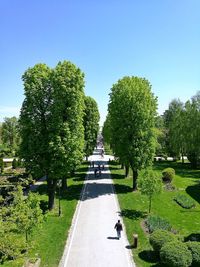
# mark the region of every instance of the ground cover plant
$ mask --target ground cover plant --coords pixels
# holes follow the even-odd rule
[[[180,194],[180,193],[176,195],[174,199],[181,207],[188,209],[193,208],[195,205],[195,201],[184,194]]]
[[[23,257],[18,259],[14,261],[6,261],[1,267],[21,267],[27,258],[34,258],[41,257],[41,263],[40,267],[57,267],[62,255],[66,240],[71,224],[72,219],[77,203],[79,199],[82,188],[83,182],[87,171],[88,165],[87,163],[84,164],[82,164],[75,174],[75,176],[68,179],[68,188],[65,193],[61,194],[61,217],[58,216],[58,192],[56,198],[55,209],[52,211],[47,213],[46,220],[43,224],[40,229],[35,230],[30,237],[31,248],[28,254],[23,255]],[[44,185],[39,186],[38,190],[41,199],[43,203],[47,203],[48,198],[46,194],[46,184],[42,184]]]
[[[153,168],[162,178],[162,170],[169,167],[174,168],[176,174],[172,182],[176,190],[171,191],[165,190],[154,198],[152,208],[151,215],[159,216],[169,222],[172,228],[180,237],[186,237],[200,233],[200,224],[199,220],[200,208],[200,186],[199,184],[200,170],[192,170],[189,164],[185,163],[184,165],[174,162],[155,162]],[[132,192],[131,172],[130,177],[125,178],[124,172],[125,172],[117,162],[110,162],[110,168],[114,182],[116,191],[121,209],[121,213],[126,227],[126,230],[130,245],[133,244],[133,233],[137,233],[139,237],[138,248],[133,250],[134,259],[138,267],[156,266],[159,266],[158,259],[152,249],[149,242],[149,235],[146,230],[145,221],[148,215],[148,199],[138,191]],[[194,209],[187,210],[178,205],[173,199],[177,195],[177,191],[182,192],[190,197],[194,200],[196,205]]]

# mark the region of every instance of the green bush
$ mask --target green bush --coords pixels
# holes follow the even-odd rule
[[[2,263],[6,260],[10,260],[15,259],[21,256],[22,252],[26,250],[26,245],[23,239],[18,235],[10,232],[6,234],[1,234],[0,239],[0,262]]]
[[[192,266],[200,266],[200,242],[194,241],[190,241],[186,243],[187,246],[190,251],[191,251],[192,255]]]
[[[187,249],[187,245],[181,242],[176,240],[177,241],[171,241],[164,244],[161,249],[160,252],[161,263],[165,264],[165,266],[174,267],[187,267],[191,265],[192,261],[192,255],[188,248]]]
[[[189,209],[195,206],[195,204],[194,200],[193,200],[187,196],[183,194],[178,194],[178,195],[174,197],[174,199],[178,204],[184,208]]]
[[[172,168],[165,168],[162,172],[162,178],[164,182],[171,182],[173,179],[175,175],[175,170]]]
[[[160,229],[164,230],[171,231],[171,227],[172,228],[170,224],[167,220],[162,218],[158,216],[152,215],[148,216],[148,217],[146,221],[146,224],[150,233],[154,232],[155,230]]]
[[[150,243],[154,250],[154,251],[159,253],[161,249],[164,244],[170,241],[175,241],[177,240],[176,236],[172,233],[168,231],[158,229],[160,230],[155,230],[150,236],[150,240],[149,238]]]

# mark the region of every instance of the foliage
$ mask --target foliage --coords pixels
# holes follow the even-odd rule
[[[26,237],[26,241],[28,241],[28,236],[33,230],[36,226],[38,227],[43,221],[44,217],[40,208],[40,201],[38,195],[34,193],[29,193],[27,198],[25,200],[24,198],[22,188],[21,186],[17,186],[17,191],[14,191],[10,194],[12,194],[13,200],[11,204],[7,207],[2,208],[1,211],[1,217],[3,221],[4,226],[9,225],[8,229],[15,232],[20,233],[25,233]]]
[[[189,209],[194,207],[195,205],[195,204],[194,200],[190,198],[184,194],[179,194],[175,196],[174,199],[178,204],[184,208]]]
[[[19,128],[18,121],[16,117],[12,117],[10,118],[6,117],[4,120],[4,122],[2,124],[2,140],[4,144],[6,144],[7,148],[8,146],[10,150],[14,152],[15,151],[18,149],[19,144],[20,140],[19,133]]]
[[[86,157],[87,157],[93,153],[94,148],[96,144],[97,136],[99,129],[99,121],[100,117],[97,104],[95,100],[92,98],[88,96],[85,96],[84,101],[85,99],[85,107],[83,120],[84,130],[84,135],[85,143],[84,150]]]
[[[172,227],[169,222],[165,219],[160,217],[160,216],[155,215],[152,215],[148,216],[145,222],[147,226],[150,233],[154,232],[154,231],[159,229],[164,230],[171,231]]]
[[[155,230],[150,236],[149,240],[151,245],[156,252],[160,252],[161,249],[167,242],[176,240],[177,239],[175,235],[172,233],[166,230],[157,229],[159,230]]]
[[[25,99],[21,110],[20,119],[20,129],[22,140],[20,148],[20,155],[25,161],[25,166],[32,173],[34,177],[41,177],[46,175],[48,188],[49,202],[49,209],[53,209],[56,184],[57,179],[65,178],[68,172],[75,169],[80,163],[83,157],[84,137],[83,119],[84,99],[84,94],[83,90],[84,84],[84,75],[79,68],[70,62],[64,61],[57,64],[56,68],[52,70],[44,64],[38,64],[26,71],[23,76],[25,95]]]
[[[140,177],[138,181],[138,186],[141,193],[147,196],[148,196],[149,200],[149,214],[151,210],[151,203],[153,195],[158,194],[161,192],[162,188],[162,182],[159,176],[154,171],[150,170],[146,170]]]
[[[200,118],[200,90],[196,95],[191,98],[191,100],[186,102],[185,105],[185,129],[186,133],[185,138],[187,142],[186,145],[186,150],[187,156],[192,165],[193,168],[197,168],[198,165],[200,165],[200,126],[199,122]]]
[[[0,262],[2,263],[6,260],[10,259],[11,260],[18,258],[22,253],[24,250],[25,252],[27,247],[24,241],[18,234],[11,232],[2,232],[1,230],[0,241]]]
[[[162,171],[162,178],[164,182],[171,182],[173,179],[175,175],[175,170],[172,168],[168,168],[170,167],[166,168]]]
[[[192,256],[190,251],[188,250],[187,245],[179,241],[170,241],[172,242],[167,242],[166,244],[162,246],[160,253],[161,263],[165,264],[166,266],[173,267],[189,267],[192,262]]]
[[[184,156],[185,150],[185,131],[184,118],[185,114],[184,109],[184,105],[179,99],[175,99],[170,102],[168,110],[165,111],[164,116],[165,125],[167,129],[166,141],[168,146],[168,153],[172,155],[171,156],[175,157],[179,157],[180,154]]]
[[[187,246],[190,251],[191,251],[192,255],[192,266],[200,266],[200,242],[194,241],[190,241],[186,243]]]
[[[111,146],[116,156],[120,158],[120,162],[130,165],[133,171],[133,190],[137,190],[137,179],[139,170],[151,164],[155,148],[155,134],[153,130],[157,105],[157,100],[151,91],[151,85],[145,78],[133,77],[125,77],[118,81],[111,89],[109,107],[108,105],[111,137]]]

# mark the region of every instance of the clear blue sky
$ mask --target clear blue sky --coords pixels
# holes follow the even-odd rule
[[[116,81],[126,75],[138,76],[147,78],[152,85],[152,90],[158,98],[158,111],[161,115],[167,107],[170,101],[175,98],[185,101],[195,94],[200,88],[200,0],[87,0],[0,0],[0,122],[5,117],[18,116],[20,108],[24,98],[21,77],[26,69],[38,63],[45,63],[51,67],[55,67],[58,61],[69,60],[81,68],[85,75],[86,84],[84,93],[91,96],[97,101],[101,115],[101,123],[105,119],[110,89]]]

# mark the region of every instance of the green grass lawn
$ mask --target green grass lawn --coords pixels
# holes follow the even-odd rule
[[[158,215],[168,220],[171,224],[174,230],[176,230],[182,237],[186,237],[191,234],[200,233],[200,170],[191,170],[189,164],[185,164],[170,162],[159,162],[154,164],[154,170],[161,175],[162,170],[167,167],[172,167],[176,170],[176,175],[172,183],[176,186],[176,191],[168,191],[164,190],[161,194],[154,197],[152,203],[152,207],[151,214]],[[126,228],[128,239],[131,245],[133,242],[133,233],[138,233],[139,239],[138,248],[133,250],[134,259],[138,267],[155,266],[159,266],[150,246],[148,239],[148,235],[145,231],[143,225],[144,220],[148,213],[148,204],[147,197],[140,194],[140,192],[132,192],[132,174],[131,172],[129,178],[124,178],[124,170],[121,170],[119,165],[115,162],[111,162],[110,167],[121,209],[123,218]],[[172,199],[179,192],[184,193],[195,200],[196,207],[188,210],[181,207]]]
[[[62,213],[60,217],[58,215],[58,197],[56,197],[55,209],[47,214],[47,217],[41,228],[35,230],[30,238],[33,246],[29,253],[26,257],[33,258],[31,257],[39,256],[41,259],[41,267],[57,267],[62,255],[68,234],[75,209],[80,196],[84,179],[88,168],[88,164],[86,163],[81,165],[81,166],[76,173],[75,177],[69,178],[68,181],[68,188],[66,192],[62,194],[61,201],[61,207]],[[8,267],[22,267],[22,263],[24,262],[24,259],[17,259],[19,260],[6,262],[1,266]],[[39,192],[42,200],[47,201],[46,190],[46,184],[39,186]]]

